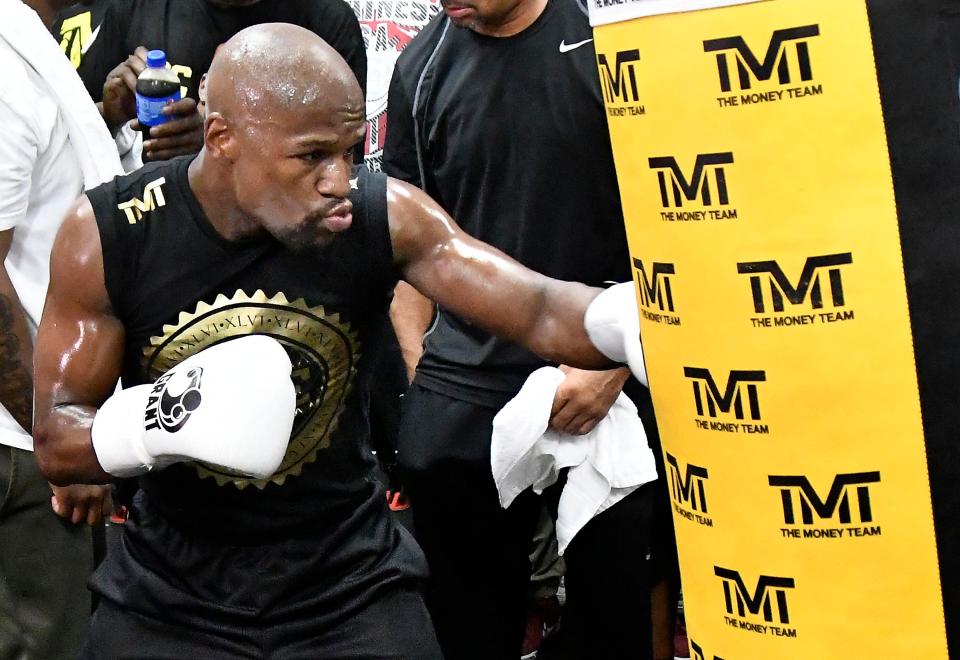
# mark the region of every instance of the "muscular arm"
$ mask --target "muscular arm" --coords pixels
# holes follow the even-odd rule
[[[392,178],[388,185],[388,203],[391,239],[396,261],[406,281],[441,306],[469,320],[491,333],[524,346],[548,360],[586,369],[609,368],[614,365],[595,348],[587,336],[582,323],[585,310],[599,290],[580,284],[555,280],[530,270],[496,249],[467,235],[424,192]]]
[[[32,433],[32,343],[27,327],[26,316],[20,301],[7,272],[4,262],[11,246],[14,230],[0,231],[0,402],[27,433]]]
[[[102,253],[94,215],[88,200],[84,196],[69,213],[58,234],[51,257],[51,281],[37,338],[35,354],[35,450],[42,473],[54,484],[87,483],[108,483],[111,478],[99,465],[91,443],[90,429],[99,405],[112,393],[121,371],[124,333],[121,323],[112,313],[104,281]]]
[[[408,381],[412,382],[423,351],[423,338],[434,315],[434,304],[405,282],[399,282],[396,287],[390,310],[390,315],[401,351],[407,373]]]

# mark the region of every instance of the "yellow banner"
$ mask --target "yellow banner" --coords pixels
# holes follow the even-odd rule
[[[695,659],[947,658],[947,654],[927,468],[894,196],[866,5],[863,0],[772,0],[725,8],[655,16],[598,27],[595,31],[598,64],[626,216],[648,371],[662,437],[677,534],[688,625]]]

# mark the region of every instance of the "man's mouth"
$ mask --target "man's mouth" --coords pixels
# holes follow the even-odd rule
[[[463,5],[454,4],[443,4],[443,8],[446,15],[452,19],[464,18],[474,11],[473,8]]]
[[[321,225],[331,232],[340,232],[349,228],[352,223],[352,205],[348,200],[337,204],[322,216],[321,221]]]

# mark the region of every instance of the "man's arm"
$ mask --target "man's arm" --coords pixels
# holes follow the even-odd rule
[[[580,284],[555,280],[530,270],[496,249],[469,236],[460,229],[444,211],[423,192],[407,184],[390,179],[387,192],[391,238],[396,262],[406,281],[442,307],[469,320],[491,333],[524,346],[548,360],[587,369],[601,369],[615,366],[595,348],[584,330],[584,313],[599,290]]]
[[[412,382],[423,351],[423,338],[435,313],[435,305],[406,282],[400,281],[396,287],[390,309],[390,316],[397,338],[406,370],[408,381]]]
[[[68,214],[58,234],[51,256],[51,279],[35,348],[35,419],[34,434],[35,450],[42,473],[54,484],[89,483],[107,483],[112,479],[99,465],[91,441],[91,427],[98,407],[112,392],[121,373],[124,339],[124,329],[112,311],[105,285],[101,247],[93,211],[87,197],[82,197]]]
[[[0,402],[5,408],[29,435],[32,430],[32,400],[33,394],[32,343],[27,327],[26,317],[20,300],[6,270],[5,261],[13,239],[14,229],[0,231]]]

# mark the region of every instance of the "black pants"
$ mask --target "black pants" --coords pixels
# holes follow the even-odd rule
[[[122,609],[109,601],[102,601],[94,614],[86,644],[81,655],[82,660],[186,660],[190,659],[219,660],[249,659],[307,660],[443,660],[432,633],[430,620],[419,592],[397,587],[334,627],[320,631],[308,618],[272,621],[256,626],[198,622],[193,628]]]
[[[413,507],[416,533],[432,572],[425,594],[446,660],[517,660],[525,622],[526,592],[530,576],[528,555],[541,504],[530,490],[520,495],[508,510],[501,509],[490,469],[490,439],[495,410],[450,398],[415,385],[405,399],[400,437],[399,459]],[[650,547],[656,484],[648,484],[588,523],[572,541],[565,554],[567,598],[563,625],[563,656],[580,660],[642,660],[651,657],[649,588],[651,583]]]
[[[93,548],[90,529],[86,524],[75,525],[52,512],[50,486],[39,472],[33,452],[0,445],[0,660],[72,660],[80,647],[90,616],[91,598],[85,584],[93,568]]]

